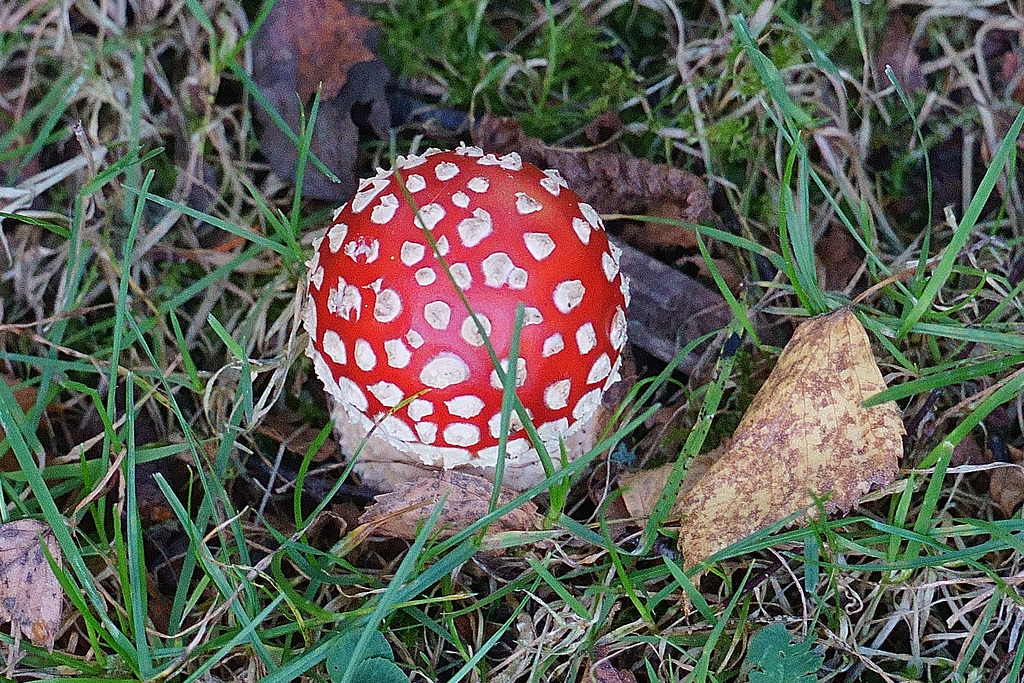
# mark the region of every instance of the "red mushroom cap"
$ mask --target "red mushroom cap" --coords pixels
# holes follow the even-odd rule
[[[626,333],[627,283],[619,270],[617,249],[609,243],[598,213],[569,189],[557,171],[541,171],[513,154],[497,157],[472,146],[449,152],[434,150],[399,158],[395,165],[415,206],[410,205],[394,171],[381,171],[362,182],[352,201],[339,209],[309,263],[309,298],[305,319],[315,371],[352,423],[363,437],[374,427],[392,446],[431,467],[494,467],[499,437],[502,390],[479,329],[456,291],[457,284],[485,330],[497,356],[507,364],[517,302],[525,306],[516,376],[518,395],[549,448],[570,435],[595,414],[604,391],[617,380]],[[514,415],[508,450],[510,459],[534,453]]]

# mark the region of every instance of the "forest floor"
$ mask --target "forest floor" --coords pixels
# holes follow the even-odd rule
[[[1022,680],[1024,623],[1024,197],[1016,158],[1024,116],[1024,18],[1011,2],[960,0],[799,0],[750,2],[370,0],[360,5],[296,0],[6,0],[0,6],[0,528],[0,680],[534,681],[930,681],[1008,683]],[[630,273],[652,304],[629,310],[631,340],[612,434],[563,480],[556,473],[518,501],[540,510],[537,528],[485,533],[501,509],[458,533],[435,535],[429,521],[412,540],[359,520],[376,492],[359,485],[334,440],[327,397],[313,371],[301,318],[312,246],[362,179],[401,155],[464,143],[532,155],[587,193],[622,246],[679,277],[652,279],[650,267]],[[850,310],[868,337],[855,362],[879,369],[906,433],[887,435],[899,452],[843,506],[766,456],[735,476],[800,490],[812,513],[785,512],[755,535],[697,557],[686,549],[687,523],[671,506],[682,475],[719,447],[740,441],[741,418],[775,366],[797,367],[779,354],[803,319]],[[622,498],[621,482],[665,463],[676,468],[642,513]],[[844,472],[846,453],[822,449],[805,457],[820,470]],[[710,300],[707,309],[680,319],[680,307]],[[822,360],[821,377],[847,368]]]

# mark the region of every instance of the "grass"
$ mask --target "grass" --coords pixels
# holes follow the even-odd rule
[[[618,142],[635,156],[692,168],[708,177],[723,224],[697,227],[712,279],[727,298],[746,344],[698,378],[655,367],[619,408],[620,429],[590,454],[447,540],[431,539],[437,511],[412,544],[366,537],[355,522],[359,499],[341,491],[340,467],[320,454],[331,433],[298,331],[305,259],[330,210],[270,175],[250,120],[251,106],[265,105],[248,75],[247,45],[267,8],[190,0],[173,16],[78,2],[71,18],[56,3],[39,0],[8,11],[0,51],[0,261],[0,427],[0,521],[34,516],[50,523],[60,547],[66,615],[53,652],[0,633],[0,676],[110,680],[354,680],[355,668],[329,670],[324,662],[380,660],[379,631],[410,680],[583,681],[601,657],[642,680],[731,681],[748,677],[747,646],[769,624],[785,624],[793,641],[821,656],[820,680],[1020,681],[1022,519],[999,515],[987,491],[990,466],[959,462],[960,445],[998,439],[1021,446],[1022,345],[1021,212],[1016,151],[1023,120],[1005,55],[978,60],[973,37],[1019,21],[1001,8],[952,5],[943,17],[917,13],[929,89],[913,92],[891,82],[873,51],[883,37],[887,3],[852,4],[851,14],[835,17],[823,3],[778,3],[773,13],[737,2],[724,13],[686,2],[664,11],[627,3],[514,5],[517,11],[461,0],[367,5],[385,31],[384,58],[419,100],[458,111],[512,115],[548,143],[574,146],[595,115],[613,110],[625,124]],[[824,287],[816,247],[829,227],[862,249],[865,281],[887,283],[856,307],[891,388],[874,400],[898,400],[909,430],[901,477],[844,517],[764,530],[713,557],[696,575],[672,550],[679,525],[668,510],[689,459],[726,436],[742,406],[744,386],[764,375],[778,350],[762,323],[816,314],[847,303],[853,294]],[[615,496],[587,497],[592,467],[621,441],[643,462],[665,454],[649,437],[659,400],[680,443],[677,474],[645,528],[626,528],[605,515]],[[542,532],[480,535],[504,510],[561,490]],[[948,151],[951,127],[957,130],[967,183],[945,220],[933,156]],[[266,423],[284,415],[317,435],[294,445],[266,436]],[[407,149],[416,130],[406,125],[389,141],[365,144],[362,163]],[[910,205],[897,179],[925,175],[923,204]],[[729,291],[717,262],[728,262],[746,278],[742,292]],[[308,126],[294,133],[300,160],[316,165]],[[185,192],[190,182],[210,190],[204,202]],[[978,31],[965,35],[962,15],[970,10]],[[896,158],[888,164],[873,160],[878,145]],[[578,485],[556,488],[567,472]]]

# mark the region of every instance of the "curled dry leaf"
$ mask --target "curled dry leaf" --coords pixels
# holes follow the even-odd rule
[[[749,407],[722,456],[677,502],[675,510],[682,518],[679,544],[687,566],[695,565],[720,550],[762,528],[813,505],[815,500],[830,494],[824,505],[826,511],[847,510],[872,488],[892,482],[902,450],[901,436],[905,433],[898,407],[892,401],[865,409],[861,402],[886,388],[863,327],[849,310],[845,309],[801,323],[771,373]]]
[[[657,164],[622,153],[610,151],[578,151],[548,147],[540,139],[527,137],[515,119],[484,115],[473,130],[473,141],[488,152],[501,153],[517,151],[524,160],[541,167],[557,169],[582,198],[601,213],[646,214],[675,218],[694,223],[710,219],[713,215],[710,196],[706,184],[694,174],[666,164]]]
[[[55,637],[61,623],[63,592],[48,562],[40,542],[40,536],[44,540],[51,555],[60,566],[61,556],[55,539],[48,525],[36,520],[24,519],[0,525],[0,624],[10,621],[36,646],[44,646],[52,652]]]
[[[322,99],[311,142],[311,149],[341,180],[335,184],[311,164],[306,170],[303,188],[304,196],[333,201],[345,201],[355,193],[357,181],[354,167],[360,130],[352,117],[353,106],[360,105],[365,111],[365,122],[379,136],[385,136],[390,124],[390,110],[384,88],[389,79],[387,68],[373,55],[380,37],[376,23],[349,10],[343,0],[277,0],[254,41],[254,80],[267,99],[293,130],[298,132],[303,106],[307,114],[317,88],[322,84]],[[259,142],[275,173],[282,178],[295,179],[297,148],[262,107],[257,107],[256,114],[261,124]]]
[[[449,537],[485,516],[488,512],[494,484],[484,478],[449,469],[436,476],[422,477],[401,485],[395,491],[375,497],[376,503],[368,508],[359,520],[362,524],[373,525],[374,534],[398,538],[414,539],[423,521],[429,517],[438,501],[447,496],[443,509],[436,527],[436,535],[441,538]],[[542,520],[535,505],[529,501],[489,525],[490,532],[525,531],[538,529]],[[508,503],[517,493],[503,489],[499,498],[499,506]]]

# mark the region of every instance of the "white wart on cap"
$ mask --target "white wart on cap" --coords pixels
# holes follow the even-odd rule
[[[368,485],[387,489],[425,469],[494,468],[499,437],[502,389],[484,342],[485,333],[506,370],[514,373],[518,395],[552,454],[561,438],[578,452],[589,448],[602,395],[617,379],[625,340],[628,287],[597,212],[570,190],[557,171],[541,171],[513,154],[497,157],[470,146],[451,152],[434,151],[398,158],[395,169],[362,181],[353,200],[339,209],[309,263],[309,291],[305,320],[315,370],[336,403],[336,425],[349,455],[373,429],[356,467]],[[543,477],[537,457],[515,416],[509,436],[506,484],[523,490]],[[516,308],[521,301],[526,311],[516,368],[507,368]],[[460,289],[476,318],[459,297]]]

